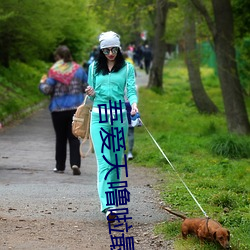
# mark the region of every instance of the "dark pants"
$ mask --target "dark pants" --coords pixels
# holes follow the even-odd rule
[[[66,167],[65,162],[66,164],[67,148],[67,141],[69,141],[69,145],[70,166],[76,165],[80,168],[81,160],[79,149],[80,143],[78,139],[72,133],[72,118],[76,110],[71,110],[69,111],[52,112],[52,120],[56,136],[56,151],[55,155],[56,163],[56,168],[63,171]]]
[[[151,61],[149,60],[144,60],[145,71],[147,75],[149,72]]]
[[[130,102],[125,102],[127,113],[127,117],[129,125],[128,134],[128,142],[129,152],[131,152],[132,154],[134,143],[134,127],[129,126],[131,125],[131,114],[130,116],[131,109],[132,109],[130,104],[128,103]]]
[[[128,132],[128,142],[129,152],[130,152],[132,153],[134,145],[134,127],[129,127]]]

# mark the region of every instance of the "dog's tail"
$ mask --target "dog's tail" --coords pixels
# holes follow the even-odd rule
[[[170,209],[166,207],[162,206],[162,208],[172,214],[185,220],[187,217],[186,216],[173,211]]]

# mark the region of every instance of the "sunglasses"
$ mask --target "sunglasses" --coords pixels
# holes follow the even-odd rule
[[[110,49],[106,48],[102,49],[103,54],[105,55],[109,55],[109,54],[111,50],[112,54],[117,54],[118,50],[118,47],[114,47]]]

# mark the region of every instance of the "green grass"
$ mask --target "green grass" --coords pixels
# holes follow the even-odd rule
[[[48,69],[48,65],[42,62],[36,61],[33,62],[29,65],[19,62],[11,62],[9,70],[3,67],[0,67],[0,122],[3,122],[11,115],[18,118],[23,110],[30,108],[39,103],[46,98],[41,94],[38,89],[38,85],[42,74],[46,73]]]
[[[184,181],[208,215],[221,223],[230,230],[232,249],[242,250],[250,249],[250,218],[249,207],[250,199],[249,195],[250,149],[250,137],[244,136],[231,135],[227,131],[226,121],[219,82],[211,68],[201,68],[203,83],[208,94],[221,112],[216,115],[201,115],[197,110],[194,104],[189,86],[186,68],[181,60],[173,60],[164,69],[164,94],[159,94],[149,89],[143,88],[139,89],[140,102],[139,109],[144,123],[174,167],[174,171],[151,139],[144,127],[136,128],[135,132],[134,165],[158,168],[165,184],[159,184],[155,188],[159,189],[164,203],[173,209],[184,213],[191,217],[202,217],[203,214],[182,183],[180,178]],[[172,222],[162,223],[155,228],[156,233],[163,234],[166,239],[175,239],[175,248],[179,250],[183,249],[218,249],[214,243],[206,244],[201,248],[200,244],[197,239],[191,237],[191,241],[185,242],[179,237],[181,220],[178,219]],[[249,97],[246,101],[249,113],[250,104]]]

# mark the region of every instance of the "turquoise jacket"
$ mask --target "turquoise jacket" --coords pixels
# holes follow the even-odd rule
[[[95,73],[95,61],[89,66],[88,77],[88,84],[95,89],[95,97],[90,97],[93,101],[93,107],[97,107],[100,105],[106,104],[109,109],[109,100],[111,100],[111,105],[113,106],[115,102],[119,106],[119,100],[121,100],[123,110],[127,108],[125,106],[124,93],[126,92],[127,97],[131,105],[138,102],[136,87],[135,73],[134,66],[127,62],[126,65],[117,72],[110,72],[109,74],[105,75]]]

